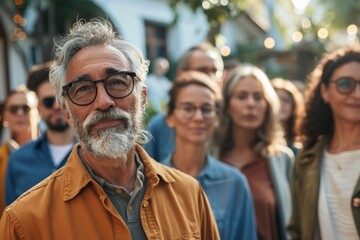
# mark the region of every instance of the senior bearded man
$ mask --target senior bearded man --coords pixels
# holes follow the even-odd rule
[[[25,193],[4,211],[0,224],[0,239],[145,239],[219,239],[217,228],[207,199],[198,182],[189,176],[168,168],[151,159],[140,146],[147,138],[146,132],[141,129],[142,118],[146,104],[146,88],[144,82],[149,65],[139,50],[129,43],[119,38],[113,30],[110,23],[104,20],[93,20],[89,22],[79,21],[72,28],[62,44],[57,45],[56,52],[57,59],[50,71],[50,81],[65,112],[69,123],[73,127],[80,143],[75,146],[65,166]]]

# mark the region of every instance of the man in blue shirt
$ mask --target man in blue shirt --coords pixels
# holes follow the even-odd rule
[[[224,64],[221,56],[219,52],[215,47],[208,43],[201,43],[203,44],[196,45],[187,50],[180,58],[177,65],[177,75],[179,75],[185,71],[192,70],[202,72],[208,75],[218,83],[221,90],[222,86],[222,77],[224,68]],[[153,158],[158,161],[162,160],[174,151],[174,145],[175,135],[174,130],[167,125],[166,121],[166,117],[164,113],[159,113],[151,119],[148,125],[148,129],[152,136],[153,137],[144,147],[148,154]]]
[[[65,115],[60,106],[55,100],[55,91],[51,86],[49,80],[49,73],[50,63],[36,66],[29,72],[27,83],[28,88],[36,92],[39,99],[39,111],[43,121],[46,125],[46,129],[37,140],[30,142],[11,154],[9,160],[5,179],[6,205],[9,205],[23,193],[44,179],[56,170],[65,164],[67,158],[74,144],[74,137],[72,131],[67,123]]]

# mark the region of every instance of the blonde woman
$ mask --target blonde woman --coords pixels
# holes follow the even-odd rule
[[[291,204],[289,180],[293,162],[294,154],[286,145],[285,141],[282,137],[282,131],[278,117],[280,106],[279,100],[266,74],[257,67],[248,65],[235,68],[225,81],[226,83],[223,90],[223,108],[220,114],[220,122],[213,141],[213,149],[220,160],[237,168],[243,172],[248,180],[253,197],[256,215],[258,239],[287,239],[286,226],[290,216]]]
[[[23,85],[21,85],[9,93],[4,103],[3,118],[4,133],[8,136],[3,136],[2,143],[0,150],[0,216],[5,206],[5,177],[8,160],[10,154],[24,144],[37,138],[39,133],[38,129],[38,125],[40,118],[37,108],[38,104],[38,100],[35,93],[29,90]]]

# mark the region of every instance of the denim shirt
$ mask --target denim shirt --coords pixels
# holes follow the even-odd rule
[[[5,179],[6,205],[9,205],[23,193],[50,175],[64,165],[71,151],[67,154],[58,166],[55,166],[53,162],[45,133],[43,133],[39,138],[26,144],[11,154],[9,160]]]
[[[257,239],[256,226],[252,196],[245,176],[235,168],[223,163],[216,159],[208,155],[207,154],[205,166],[196,178],[202,186],[209,201],[217,223],[221,239],[228,240],[248,239],[247,240]],[[171,154],[161,161],[164,165],[174,167],[172,163],[172,154]]]

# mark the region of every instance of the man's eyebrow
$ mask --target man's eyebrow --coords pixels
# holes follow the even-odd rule
[[[80,81],[88,80],[92,80],[92,79],[89,74],[84,74],[82,75],[81,75],[72,80],[71,82]],[[121,70],[114,68],[106,68],[104,71],[104,73],[106,76],[112,74],[118,73],[122,71]]]
[[[73,82],[78,81],[91,80],[90,76],[88,74],[84,74],[82,75],[81,75],[77,77],[70,82]]]
[[[121,70],[114,68],[106,68],[105,71],[104,71],[106,75],[114,74],[117,73],[121,72]]]

